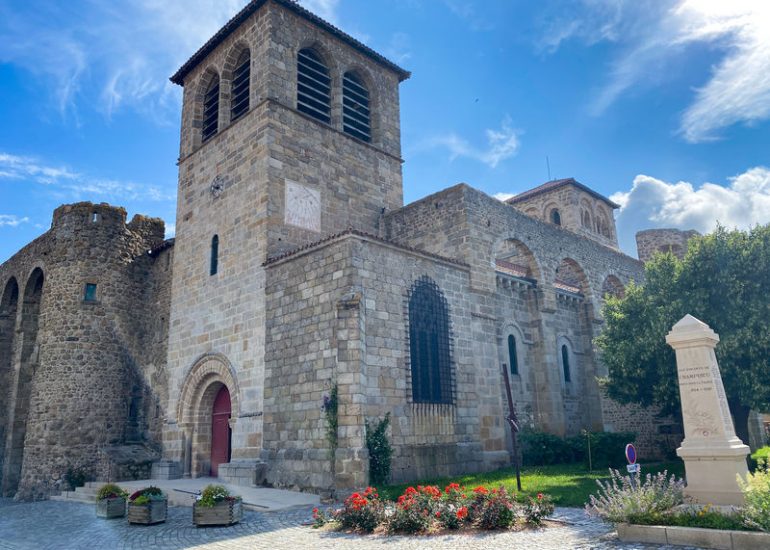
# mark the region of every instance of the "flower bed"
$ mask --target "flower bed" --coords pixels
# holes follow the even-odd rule
[[[551,499],[541,493],[535,498],[530,497],[522,504],[503,488],[490,490],[480,486],[469,491],[455,483],[451,483],[442,490],[436,486],[424,486],[408,487],[394,504],[381,501],[376,489],[369,487],[365,491],[354,493],[344,500],[342,507],[329,513],[314,509],[314,527],[321,527],[326,525],[350,531],[363,533],[380,532],[406,534],[433,534],[444,530],[475,529],[489,530],[519,528],[527,525],[542,526],[544,518],[553,513],[554,508]]]

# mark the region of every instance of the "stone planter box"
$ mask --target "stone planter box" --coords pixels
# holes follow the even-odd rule
[[[693,546],[704,548],[724,550],[765,550],[770,548],[770,533],[723,530],[700,528],[665,526],[651,526],[627,524],[618,524],[616,527],[619,540],[626,542],[638,542],[642,543]]]
[[[230,525],[237,523],[242,519],[243,513],[242,500],[234,500],[220,502],[211,507],[200,506],[196,501],[193,506],[193,523],[197,526]]]
[[[96,505],[96,513],[97,517],[108,518],[106,519],[124,517],[126,513],[126,498],[112,498],[110,499],[97,500]]]
[[[148,525],[165,522],[167,518],[167,499],[151,500],[148,504],[138,505],[128,502],[128,511],[127,515],[129,524],[143,524]]]

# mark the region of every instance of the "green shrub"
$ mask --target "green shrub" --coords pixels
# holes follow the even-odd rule
[[[654,525],[688,527],[692,527],[723,530],[748,530],[740,514],[722,512],[711,510],[709,505],[702,507],[692,507],[682,510],[666,512],[657,512],[634,514],[629,515],[629,523],[644,525]]]
[[[109,483],[104,485],[98,490],[97,495],[97,500],[101,500],[117,498],[124,498],[128,496],[127,492],[116,484]]]
[[[508,494],[504,487],[488,491],[482,487],[474,489],[475,500],[471,505],[473,519],[479,528],[488,530],[509,528],[516,520],[518,506],[515,500],[515,496]]]
[[[152,500],[161,500],[167,498],[160,488],[152,486],[149,487],[143,488],[136,491],[129,496],[129,503],[136,505],[146,505]]]
[[[757,470],[752,474],[748,474],[746,480],[740,479],[738,481],[745,499],[745,503],[742,512],[745,524],[749,526],[766,532],[770,532],[770,464],[766,460],[759,458]]]
[[[653,476],[648,473],[643,480],[639,473],[624,477],[616,470],[610,469],[610,480],[605,482],[598,480],[599,490],[596,496],[591,494],[590,500],[586,507],[588,513],[614,523],[626,523],[636,517],[665,512],[682,503],[683,497],[684,481],[672,475],[668,479],[666,470]]]
[[[324,396],[322,407],[327,425],[326,436],[330,446],[330,457],[333,461],[338,442],[338,388],[336,384],[332,388],[329,396]]]
[[[549,433],[534,431],[524,431],[519,434],[519,438],[522,448],[523,465],[537,466],[578,462],[581,458],[577,453],[574,442]]]
[[[241,496],[235,496],[231,495],[228,489],[222,485],[210,484],[204,488],[199,499],[198,498],[197,505],[205,507],[214,507],[218,502],[240,500]]]
[[[624,467],[626,463],[625,450],[626,445],[633,442],[636,438],[636,434],[629,432],[620,432],[616,433],[608,432],[592,432],[587,435],[577,436],[571,439],[580,441],[581,452],[582,456],[581,459],[588,465],[588,440],[590,439],[591,460],[592,468],[596,469],[615,468],[620,468]]]
[[[370,425],[368,421],[365,422],[366,434],[366,443],[369,453],[369,464],[370,482],[374,485],[379,485],[387,483],[391,470],[391,464],[392,448],[388,440],[387,431],[390,421],[390,415],[388,412],[383,419]]]
[[[91,476],[89,471],[83,467],[69,467],[64,474],[64,480],[72,490],[85,485],[85,482],[88,481]]]
[[[752,472],[757,471],[760,460],[770,461],[770,446],[766,446],[756,450],[756,451],[749,456],[748,461],[749,470]]]
[[[335,518],[340,524],[344,528],[366,533],[372,532],[378,525],[384,521],[385,515],[384,505],[380,500],[376,489],[369,487],[362,493],[354,493],[345,500],[342,508],[335,513]]]

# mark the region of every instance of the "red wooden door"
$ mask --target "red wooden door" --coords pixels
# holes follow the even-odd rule
[[[229,462],[230,458],[230,430],[229,421],[231,414],[231,405],[229,391],[224,385],[219,391],[214,401],[212,412],[211,462],[211,474],[214,478],[218,476],[218,468],[220,464]]]

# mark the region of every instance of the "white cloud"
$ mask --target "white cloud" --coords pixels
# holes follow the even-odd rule
[[[0,227],[16,227],[23,223],[29,222],[29,217],[19,217],[15,215],[0,214]]]
[[[515,196],[515,194],[511,193],[502,192],[498,192],[493,195],[494,198],[503,202],[504,202],[511,198]]]
[[[337,11],[339,4],[339,0],[300,0],[300,4],[304,7],[327,21],[336,25],[338,22],[338,16]]]
[[[598,94],[591,108],[593,114],[601,114],[623,94],[633,89],[665,84],[667,75],[676,70],[676,64],[687,63],[684,55],[690,47],[701,44],[716,47],[718,58],[704,84],[695,91],[692,101],[684,110],[678,130],[688,142],[696,143],[717,138],[720,130],[737,123],[751,124],[770,118],[770,2],[751,0],[690,0],[643,2],[628,0],[583,0],[579,10],[566,10],[548,21],[543,36],[537,46],[541,51],[554,52],[565,40],[578,39],[590,45],[602,41],[614,41],[620,53],[613,63],[607,82]]]
[[[466,140],[453,133],[429,139],[426,143],[426,148],[443,147],[450,151],[450,161],[462,156],[482,162],[491,168],[495,168],[499,163],[515,155],[520,145],[519,136],[521,132],[511,127],[511,120],[507,116],[503,121],[499,130],[489,129],[485,131],[487,139],[487,147],[482,149],[472,145]]]
[[[45,185],[47,193],[60,199],[91,200],[106,200],[113,201],[142,198],[158,202],[173,202],[175,197],[174,191],[153,185],[149,185],[128,181],[121,181],[93,176],[75,171],[65,166],[52,166],[34,157],[13,155],[0,151],[0,184],[4,181],[15,181],[23,184],[30,182]]]
[[[760,166],[752,168],[730,179],[727,186],[706,182],[697,187],[691,183],[682,181],[671,183],[646,175],[636,175],[631,190],[613,194],[610,198],[622,206],[616,218],[621,248],[630,253],[635,250],[635,233],[644,229],[670,227],[682,229],[694,229],[702,233],[712,231],[718,222],[729,228],[745,229],[756,224],[770,223],[770,168]]]
[[[411,39],[405,32],[397,32],[392,35],[388,46],[385,51],[386,57],[397,64],[403,64],[409,60],[412,56],[411,47]]]

